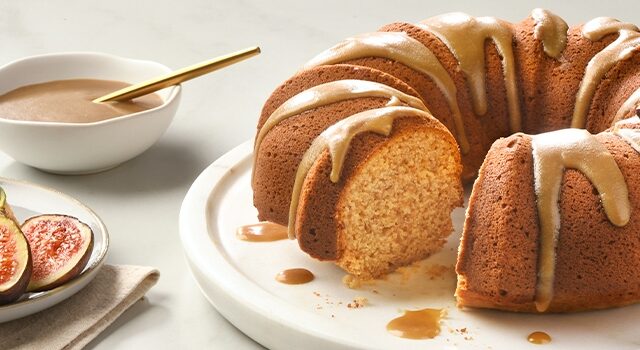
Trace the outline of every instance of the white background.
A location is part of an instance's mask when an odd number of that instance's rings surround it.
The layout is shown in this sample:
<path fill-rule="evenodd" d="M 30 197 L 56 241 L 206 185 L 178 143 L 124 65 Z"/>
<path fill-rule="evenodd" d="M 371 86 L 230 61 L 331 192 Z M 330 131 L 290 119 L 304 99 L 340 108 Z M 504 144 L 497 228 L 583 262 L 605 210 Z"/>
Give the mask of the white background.
<path fill-rule="evenodd" d="M 148 301 L 137 304 L 88 346 L 95 349 L 198 348 L 256 349 L 260 347 L 224 320 L 202 296 L 187 270 L 178 236 L 178 215 L 181 202 L 189 186 L 205 167 L 234 146 L 254 136 L 256 121 L 263 102 L 278 83 L 290 77 L 308 58 L 348 36 L 370 31 L 393 21 L 415 22 L 444 12 L 461 11 L 474 15 L 491 15 L 514 21 L 524 19 L 534 7 L 547 8 L 566 19 L 571 26 L 598 16 L 609 16 L 640 24 L 640 1 L 455 1 L 315 1 L 220 1 L 204 0 L 160 1 L 156 0 L 62 1 L 17 1 L 1 0 L 0 5 L 0 65 L 28 55 L 66 51 L 98 51 L 134 58 L 154 60 L 176 68 L 250 46 L 259 45 L 264 53 L 254 58 L 184 85 L 182 104 L 172 125 L 160 141 L 143 155 L 112 170 L 100 174 L 85 176 L 55 176 L 21 165 L 0 153 L 0 176 L 28 180 L 59 189 L 89 205 L 103 218 L 111 234 L 112 246 L 108 262 L 112 264 L 137 264 L 157 267 L 161 272 L 160 282 L 148 294 Z"/>

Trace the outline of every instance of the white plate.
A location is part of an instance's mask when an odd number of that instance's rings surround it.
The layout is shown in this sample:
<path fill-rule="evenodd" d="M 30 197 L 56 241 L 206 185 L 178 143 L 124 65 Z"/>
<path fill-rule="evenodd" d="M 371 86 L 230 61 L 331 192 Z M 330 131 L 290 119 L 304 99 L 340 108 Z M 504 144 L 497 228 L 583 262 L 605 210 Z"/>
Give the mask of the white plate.
<path fill-rule="evenodd" d="M 455 231 L 442 251 L 405 273 L 396 273 L 388 279 L 356 290 L 347 288 L 341 281 L 344 273 L 332 264 L 315 261 L 300 251 L 295 241 L 279 241 L 266 243 L 246 242 L 236 239 L 235 230 L 239 226 L 256 222 L 257 212 L 253 206 L 250 179 L 252 143 L 246 142 L 232 150 L 209 166 L 196 180 L 187 194 L 180 213 L 180 235 L 191 270 L 205 297 L 235 326 L 261 344 L 272 349 L 487 349 L 540 349 L 539 345 L 527 343 L 527 335 L 534 331 L 544 331 L 551 335 L 553 341 L 541 348 L 548 349 L 638 349 L 640 345 L 637 322 L 640 318 L 640 305 L 602 311 L 552 315 L 519 314 L 486 310 L 459 310 L 454 305 L 455 274 L 453 270 L 464 214 L 463 208 L 454 212 Z M 448 314 L 442 321 L 442 333 L 432 340 L 412 340 L 395 337 L 386 331 L 386 324 L 404 309 L 446 308 Z M 280 270 L 304 266 L 317 276 L 311 283 L 293 286 L 278 283 L 273 278 Z M 367 297 L 370 305 L 354 309 L 346 306 L 357 296 Z M 442 276 L 431 279 L 438 266 L 446 266 L 447 270 Z"/>
<path fill-rule="evenodd" d="M 109 244 L 109 237 L 105 226 L 99 217 L 90 209 L 72 197 L 53 189 L 23 181 L 0 178 L 0 186 L 6 191 L 7 201 L 11 206 L 17 218 L 21 222 L 30 217 L 43 214 L 63 214 L 73 216 L 90 226 L 94 235 L 94 243 L 92 253 L 87 265 L 79 276 L 63 285 L 48 291 L 33 293 L 27 293 L 15 302 L 0 306 L 0 322 L 5 322 L 32 314 L 53 306 L 71 296 L 83 288 L 93 279 L 104 262 Z"/>

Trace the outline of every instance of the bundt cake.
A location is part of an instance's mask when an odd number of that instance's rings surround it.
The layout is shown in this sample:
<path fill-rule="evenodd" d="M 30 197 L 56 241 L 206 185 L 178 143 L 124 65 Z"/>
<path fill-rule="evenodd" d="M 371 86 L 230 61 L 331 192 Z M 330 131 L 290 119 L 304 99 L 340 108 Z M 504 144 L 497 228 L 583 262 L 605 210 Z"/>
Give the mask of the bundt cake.
<path fill-rule="evenodd" d="M 259 219 L 288 226 L 291 238 L 297 238 L 301 249 L 317 259 L 334 261 L 348 272 L 362 278 L 376 277 L 436 252 L 451 231 L 450 211 L 462 202 L 461 182 L 469 183 L 479 174 L 471 196 L 457 263 L 459 305 L 535 312 L 580 310 L 623 305 L 640 300 L 640 218 L 635 212 L 640 195 L 631 176 L 640 164 L 636 121 L 629 119 L 640 104 L 640 33 L 636 26 L 603 16 L 573 28 L 547 10 L 535 9 L 527 19 L 515 24 L 491 17 L 473 17 L 460 13 L 442 14 L 417 24 L 395 23 L 382 27 L 379 31 L 351 37 L 314 57 L 298 73 L 278 87 L 265 104 L 256 130 L 252 186 Z"/>

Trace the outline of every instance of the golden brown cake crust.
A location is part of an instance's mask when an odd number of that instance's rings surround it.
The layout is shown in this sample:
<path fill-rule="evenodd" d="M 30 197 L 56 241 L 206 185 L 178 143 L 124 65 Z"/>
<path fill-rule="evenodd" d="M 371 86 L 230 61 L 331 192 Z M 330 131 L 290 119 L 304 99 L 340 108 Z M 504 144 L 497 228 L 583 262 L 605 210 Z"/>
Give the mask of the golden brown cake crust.
<path fill-rule="evenodd" d="M 520 63 L 521 81 L 524 92 L 524 115 L 523 132 L 533 134 L 566 128 L 570 126 L 573 112 L 576 101 L 576 93 L 583 78 L 588 63 L 594 55 L 601 51 L 616 38 L 612 35 L 594 43 L 581 35 L 582 26 L 573 27 L 569 29 L 566 47 L 559 59 L 548 57 L 544 52 L 540 41 L 533 38 L 532 21 L 530 17 L 516 26 L 515 37 L 517 41 L 516 52 Z M 593 132 L 598 132 L 607 128 L 589 130 Z M 586 120 L 593 119 L 591 112 Z"/>
<path fill-rule="evenodd" d="M 551 311 L 568 311 L 588 309 L 596 309 L 623 305 L 640 300 L 640 260 L 637 255 L 640 250 L 640 184 L 637 180 L 637 175 L 640 171 L 640 154 L 619 137 L 610 133 L 604 133 L 596 136 L 614 157 L 627 183 L 632 211 L 631 219 L 627 225 L 620 227 L 613 226 L 604 212 L 596 190 L 583 174 L 574 170 L 566 170 L 561 190 L 560 209 L 562 220 L 557 251 L 556 277 L 554 287 L 555 291 Z"/>
<path fill-rule="evenodd" d="M 482 166 L 470 197 L 464 229 L 465 234 L 461 241 L 456 269 L 459 276 L 457 295 L 460 305 L 483 307 L 476 299 L 484 303 L 494 303 L 495 307 L 509 309 L 521 304 L 531 303 L 534 297 L 537 267 L 538 217 L 535 204 L 536 199 L 533 188 L 533 164 L 530 139 L 523 135 L 516 135 L 503 139 L 496 140 Z"/>

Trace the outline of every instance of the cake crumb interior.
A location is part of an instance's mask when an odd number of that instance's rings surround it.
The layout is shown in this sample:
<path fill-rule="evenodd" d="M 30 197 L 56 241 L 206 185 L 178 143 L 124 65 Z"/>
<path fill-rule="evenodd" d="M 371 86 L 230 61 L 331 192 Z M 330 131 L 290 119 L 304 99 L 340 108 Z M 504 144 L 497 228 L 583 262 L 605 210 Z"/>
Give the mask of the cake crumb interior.
<path fill-rule="evenodd" d="M 397 268 L 425 258 L 437 251 L 444 245 L 447 237 L 452 231 L 451 211 L 462 204 L 462 192 L 459 163 L 455 158 L 456 145 L 448 142 L 448 138 L 442 136 L 442 131 L 424 128 L 394 137 L 373 153 L 358 169 L 357 174 L 346 184 L 337 206 L 339 257 L 336 264 L 360 278 L 377 278 Z"/>

